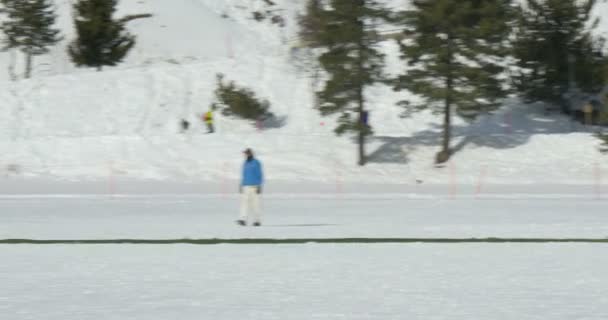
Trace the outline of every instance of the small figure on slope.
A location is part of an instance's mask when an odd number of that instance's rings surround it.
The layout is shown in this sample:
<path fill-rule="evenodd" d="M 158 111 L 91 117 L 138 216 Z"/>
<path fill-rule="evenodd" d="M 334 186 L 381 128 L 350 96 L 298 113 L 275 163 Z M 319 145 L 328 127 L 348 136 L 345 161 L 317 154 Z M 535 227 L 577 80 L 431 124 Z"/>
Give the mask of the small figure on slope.
<path fill-rule="evenodd" d="M 214 127 L 214 118 L 213 109 L 210 109 L 210 110 L 203 114 L 203 121 L 204 121 L 207 127 L 207 133 L 213 133 L 215 132 Z"/>

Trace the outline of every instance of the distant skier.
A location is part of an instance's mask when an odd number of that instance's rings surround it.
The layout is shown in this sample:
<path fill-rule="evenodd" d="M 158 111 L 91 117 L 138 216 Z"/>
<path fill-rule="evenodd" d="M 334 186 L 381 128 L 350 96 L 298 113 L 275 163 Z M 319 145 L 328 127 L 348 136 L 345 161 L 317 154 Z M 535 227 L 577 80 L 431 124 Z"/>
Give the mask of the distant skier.
<path fill-rule="evenodd" d="M 361 116 L 361 123 L 366 129 L 370 129 L 371 128 L 369 122 L 369 120 L 370 116 L 369 111 L 363 111 L 362 115 Z"/>
<path fill-rule="evenodd" d="M 262 163 L 255 158 L 252 150 L 248 148 L 244 152 L 246 159 L 243 165 L 242 174 L 242 178 L 240 188 L 240 192 L 242 195 L 242 200 L 239 220 L 237 220 L 237 223 L 242 226 L 247 225 L 248 218 L 252 218 L 253 222 L 253 226 L 260 226 L 261 224 L 260 199 L 259 198 L 262 192 L 263 176 Z"/>
<path fill-rule="evenodd" d="M 206 133 L 213 133 L 215 132 L 214 127 L 214 118 L 213 109 L 211 109 L 203 115 L 203 120 L 205 123 L 207 127 L 208 132 Z"/>
<path fill-rule="evenodd" d="M 181 131 L 181 133 L 185 133 L 189 130 L 190 124 L 186 119 L 182 119 L 180 123 Z"/>

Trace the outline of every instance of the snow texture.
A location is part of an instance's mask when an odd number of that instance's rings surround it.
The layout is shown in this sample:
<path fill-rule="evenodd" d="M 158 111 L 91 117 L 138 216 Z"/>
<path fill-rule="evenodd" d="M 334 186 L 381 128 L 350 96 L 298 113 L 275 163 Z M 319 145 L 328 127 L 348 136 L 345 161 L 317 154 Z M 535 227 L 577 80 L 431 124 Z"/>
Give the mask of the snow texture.
<path fill-rule="evenodd" d="M 313 87 L 311 76 L 300 68 L 306 61 L 306 53 L 297 40 L 295 18 L 302 10 L 303 1 L 277 0 L 277 7 L 288 23 L 285 28 L 252 19 L 252 11 L 263 9 L 263 3 L 243 0 L 179 0 L 122 1 L 117 16 L 152 12 L 153 18 L 132 21 L 128 28 L 139 37 L 137 47 L 122 65 L 98 72 L 71 67 L 64 47 L 73 36 L 70 1 L 56 1 L 65 40 L 47 56 L 37 58 L 34 79 L 14 82 L 0 81 L 0 179 L 56 179 L 104 181 L 110 179 L 200 181 L 220 182 L 237 178 L 243 148 L 252 147 L 263 160 L 271 181 L 332 183 L 337 180 L 354 183 L 439 184 L 457 183 L 475 185 L 481 180 L 489 184 L 599 184 L 608 171 L 603 157 L 598 151 L 599 140 L 593 137 L 594 129 L 581 126 L 538 105 L 525 105 L 514 99 L 507 101 L 501 109 L 470 124 L 455 118 L 454 145 L 458 152 L 445 168 L 435 168 L 432 163 L 439 146 L 441 117 L 426 111 L 406 119 L 398 117 L 404 111 L 395 103 L 407 97 L 407 93 L 396 93 L 386 86 L 378 85 L 366 91 L 375 136 L 369 143 L 370 164 L 363 169 L 355 165 L 356 151 L 353 139 L 334 136 L 335 118 L 322 118 L 313 107 Z M 257 95 L 270 101 L 277 119 L 271 123 L 260 123 L 264 130 L 258 130 L 256 124 L 219 116 L 217 120 L 218 134 L 207 135 L 199 117 L 211 105 L 216 73 L 224 73 L 227 78 L 255 90 Z M 395 42 L 384 42 L 381 47 L 388 57 L 387 72 L 393 74 L 402 68 Z M 184 135 L 178 134 L 181 118 L 192 122 L 192 130 Z M 9 53 L 0 56 L 0 70 L 4 70 L 10 59 Z M 395 8 L 406 8 L 408 0 L 389 2 Z M 600 14 L 608 8 L 606 3 L 600 3 L 596 11 Z M 596 32 L 608 30 L 605 20 Z"/>
<path fill-rule="evenodd" d="M 291 238 L 366 237 L 448 237 L 608 238 L 608 216 L 605 211 L 606 165 L 591 130 L 547 111 L 544 105 L 525 105 L 513 98 L 500 109 L 469 124 L 455 118 L 456 155 L 444 168 L 431 165 L 440 142 L 440 117 L 427 111 L 402 120 L 396 102 L 408 96 L 379 85 L 366 91 L 375 137 L 369 142 L 370 164 L 363 169 L 355 165 L 355 141 L 333 135 L 334 118 L 322 118 L 313 108 L 313 83 L 304 70 L 306 53 L 296 38 L 295 16 L 302 11 L 303 0 L 274 0 L 287 20 L 286 28 L 253 21 L 251 12 L 262 8 L 263 1 L 235 0 L 155 0 L 121 1 L 118 15 L 152 13 L 154 18 L 133 21 L 129 25 L 139 42 L 124 64 L 100 72 L 72 67 L 64 48 L 73 35 L 70 0 L 55 0 L 65 40 L 47 56 L 35 58 L 34 79 L 10 82 L 5 71 L 0 74 L 0 238 L 62 239 Z M 178 245 L 120 245 L 66 246 L 0 245 L 0 320 L 243 319 L 443 319 L 598 320 L 608 319 L 608 250 L 604 244 L 451 244 L 365 245 L 307 244 L 303 245 L 228 245 L 206 246 Z M 270 101 L 278 121 L 262 123 L 263 131 L 253 124 L 217 115 L 217 134 L 207 136 L 199 118 L 212 102 L 215 75 L 220 72 Z M 252 147 L 263 161 L 268 181 L 264 196 L 264 225 L 260 228 L 241 228 L 233 223 L 238 214 L 238 175 L 244 147 Z M 388 58 L 387 72 L 394 74 L 402 68 L 396 44 L 387 42 L 381 45 Z M 194 125 L 189 133 L 179 134 L 179 120 L 187 119 Z M 0 55 L 0 71 L 9 67 L 10 53 Z M 405 8 L 409 0 L 389 0 L 394 7 Z M 596 32 L 604 35 L 608 29 L 605 18 Z M 596 10 L 600 17 L 608 8 L 605 1 Z M 18 56 L 16 70 L 22 70 L 23 57 Z"/>
<path fill-rule="evenodd" d="M 580 244 L 550 244 L 390 245 L 328 245 L 310 244 L 268 246 L 246 245 L 193 246 L 187 245 L 161 246 L 8 246 L 0 245 L 2 260 L 0 267 L 0 309 L 3 319 L 18 320 L 46 319 L 51 320 L 198 319 L 232 320 L 237 319 L 364 319 L 368 320 L 405 319 L 419 320 L 473 319 L 568 320 L 572 319 L 601 320 L 608 318 L 608 279 L 605 266 L 608 262 L 608 248 L 604 245 Z"/>
<path fill-rule="evenodd" d="M 0 201 L 2 220 L 0 224 L 0 239 L 78 239 L 212 239 L 271 238 L 278 239 L 301 238 L 560 238 L 608 238 L 608 215 L 605 210 L 606 202 L 585 197 L 567 198 L 562 195 L 552 198 L 548 196 L 523 198 L 510 197 L 464 198 L 451 199 L 447 196 L 432 197 L 381 193 L 375 197 L 368 195 L 346 194 L 322 197 L 308 194 L 271 194 L 265 197 L 263 204 L 263 228 L 241 228 L 234 223 L 238 216 L 239 200 L 231 195 L 138 195 L 109 197 L 96 195 L 32 196 L 4 196 Z"/>

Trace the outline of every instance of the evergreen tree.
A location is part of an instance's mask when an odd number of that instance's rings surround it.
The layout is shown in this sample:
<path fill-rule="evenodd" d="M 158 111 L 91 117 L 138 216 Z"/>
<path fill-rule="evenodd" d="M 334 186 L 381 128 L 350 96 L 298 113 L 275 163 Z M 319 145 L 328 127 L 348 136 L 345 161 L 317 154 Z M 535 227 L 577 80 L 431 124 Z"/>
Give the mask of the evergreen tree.
<path fill-rule="evenodd" d="M 299 16 L 298 17 L 299 32 L 298 33 L 303 44 L 309 47 L 316 47 L 321 46 L 320 39 L 320 35 L 323 29 L 324 22 L 323 5 L 322 0 L 308 0 L 306 7 L 305 13 Z"/>
<path fill-rule="evenodd" d="M 8 19 L 2 23 L 2 29 L 5 34 L 5 49 L 17 49 L 24 53 L 26 57 L 25 78 L 31 77 L 33 56 L 45 54 L 49 52 L 49 47 L 61 40 L 59 36 L 59 30 L 52 28 L 56 21 L 56 15 L 54 11 L 52 0 L 2 0 L 1 3 Z"/>
<path fill-rule="evenodd" d="M 318 58 L 321 46 L 320 39 L 324 24 L 326 23 L 323 13 L 323 0 L 308 0 L 304 14 L 298 16 L 298 21 L 299 29 L 298 33 L 300 42 L 297 47 L 300 53 L 296 60 L 305 71 L 310 73 L 311 79 L 311 87 L 312 91 L 315 96 L 314 103 L 314 107 L 318 109 L 320 106 L 320 101 L 316 95 L 321 81 L 321 67 Z"/>
<path fill-rule="evenodd" d="M 258 98 L 252 90 L 238 85 L 231 81 L 225 81 L 223 74 L 216 74 L 217 86 L 214 93 L 216 100 L 210 107 L 211 110 L 221 110 L 222 114 L 228 116 L 234 115 L 247 120 L 253 121 L 254 123 L 274 117 L 270 110 L 270 104 L 267 100 Z"/>
<path fill-rule="evenodd" d="M 377 82 L 382 80 L 383 56 L 376 47 L 380 39 L 376 31 L 373 21 L 387 18 L 387 13 L 376 0 L 330 0 L 328 7 L 322 9 L 320 13 L 322 18 L 319 32 L 314 36 L 313 41 L 326 50 L 319 57 L 320 64 L 325 71 L 328 78 L 322 91 L 318 93 L 320 111 L 323 115 L 340 114 L 335 132 L 340 135 L 349 132 L 354 132 L 357 136 L 359 165 L 365 165 L 366 161 L 365 144 L 365 138 L 373 132 L 367 122 L 365 88 Z"/>
<path fill-rule="evenodd" d="M 542 101 L 557 104 L 566 109 L 564 94 L 570 89 L 577 88 L 586 92 L 597 92 L 606 82 L 605 69 L 607 64 L 607 60 L 603 52 L 604 41 L 600 39 L 594 39 L 588 26 L 596 27 L 598 20 L 592 22 L 591 13 L 597 0 L 574 1 L 552 0 L 527 0 L 518 10 L 518 22 L 514 50 L 520 71 L 516 76 L 516 84 L 523 95 L 529 102 Z"/>
<path fill-rule="evenodd" d="M 83 66 L 96 67 L 99 71 L 105 66 L 114 66 L 121 62 L 128 53 L 134 46 L 136 41 L 134 36 L 128 33 L 125 29 L 126 19 L 114 20 L 113 16 L 116 10 L 117 0 L 79 0 L 74 6 L 74 10 L 76 14 L 74 20 L 78 37 L 70 45 L 68 49 L 70 55 L 74 63 L 78 66 Z"/>
<path fill-rule="evenodd" d="M 403 13 L 400 20 L 405 26 L 405 40 L 400 42 L 403 60 L 408 62 L 410 69 L 396 80 L 395 90 L 408 90 L 423 99 L 423 103 L 417 105 L 408 100 L 401 103 L 410 111 L 426 108 L 438 108 L 444 115 L 442 149 L 437 155 L 436 163 L 444 163 L 450 158 L 451 120 L 453 111 L 466 118 L 472 118 L 480 113 L 494 108 L 505 95 L 505 91 L 498 78 L 505 69 L 501 62 L 506 54 L 506 40 L 509 29 L 508 25 L 511 9 L 508 0 L 417 0 L 412 3 L 413 8 Z"/>

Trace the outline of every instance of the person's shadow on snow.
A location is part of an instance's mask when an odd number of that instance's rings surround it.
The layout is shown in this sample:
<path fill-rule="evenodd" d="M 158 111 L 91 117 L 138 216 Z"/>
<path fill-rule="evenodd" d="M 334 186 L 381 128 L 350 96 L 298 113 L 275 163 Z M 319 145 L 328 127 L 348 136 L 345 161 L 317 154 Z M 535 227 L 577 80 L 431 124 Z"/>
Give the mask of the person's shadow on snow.
<path fill-rule="evenodd" d="M 265 225 L 268 227 L 321 227 L 340 226 L 337 224 L 273 224 L 269 225 Z"/>

